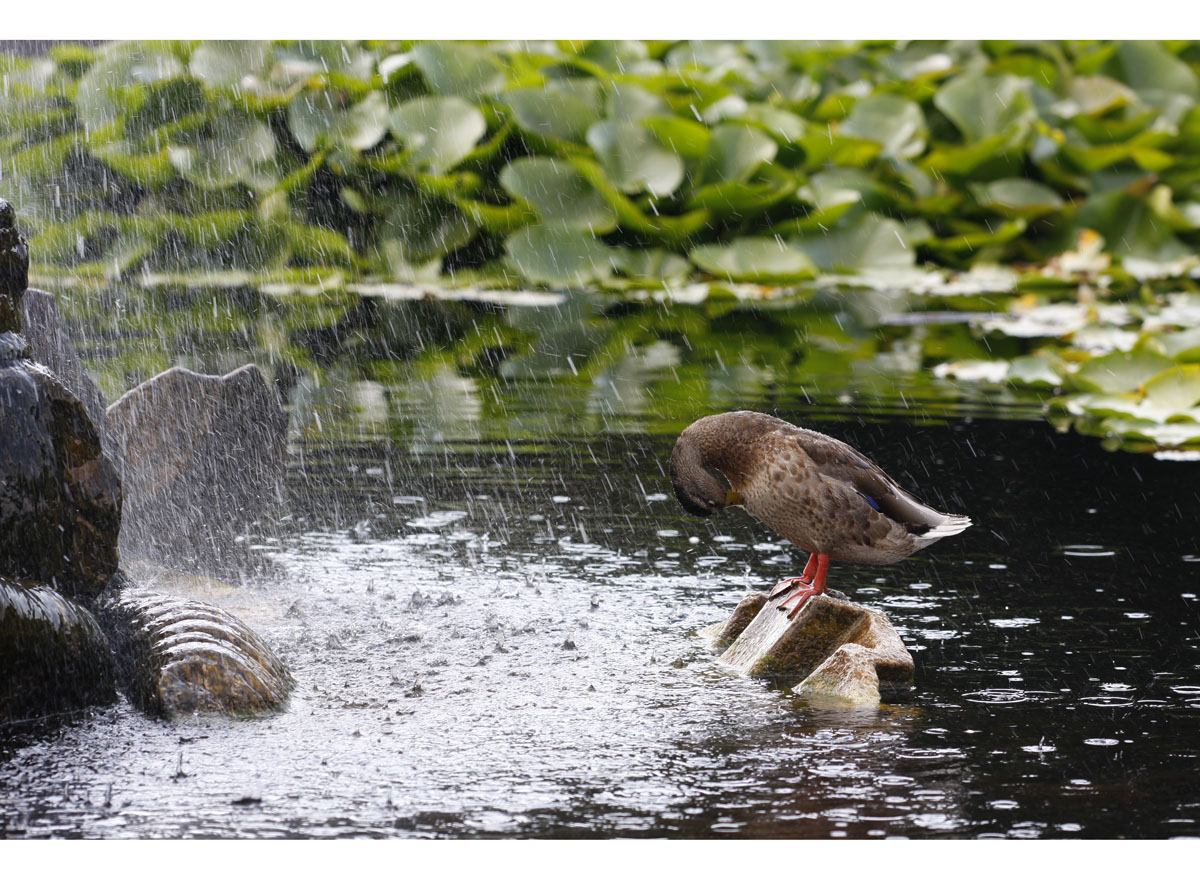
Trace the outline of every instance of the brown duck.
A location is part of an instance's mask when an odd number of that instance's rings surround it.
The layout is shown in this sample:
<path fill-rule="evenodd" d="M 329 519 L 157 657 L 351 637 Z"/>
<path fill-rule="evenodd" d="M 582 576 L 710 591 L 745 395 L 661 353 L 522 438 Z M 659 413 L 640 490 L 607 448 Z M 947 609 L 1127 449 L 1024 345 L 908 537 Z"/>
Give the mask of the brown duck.
<path fill-rule="evenodd" d="M 823 592 L 830 560 L 884 564 L 901 560 L 943 538 L 960 533 L 972 524 L 967 516 L 943 513 L 921 502 L 895 482 L 883 470 L 845 442 L 762 413 L 741 411 L 701 417 L 680 435 L 670 458 L 670 474 L 676 496 L 687 512 L 706 517 L 734 504 L 741 506 L 787 540 L 811 554 L 801 577 L 782 580 L 771 592 L 771 598 L 790 593 L 778 606 L 794 617 L 809 597 Z M 724 475 L 727 489 L 711 471 Z"/>

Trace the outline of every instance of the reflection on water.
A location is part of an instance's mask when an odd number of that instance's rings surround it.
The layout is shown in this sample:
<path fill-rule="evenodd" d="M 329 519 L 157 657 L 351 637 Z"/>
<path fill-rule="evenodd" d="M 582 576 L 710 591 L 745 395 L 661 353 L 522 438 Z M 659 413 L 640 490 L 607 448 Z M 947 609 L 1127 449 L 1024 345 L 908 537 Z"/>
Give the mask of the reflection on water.
<path fill-rule="evenodd" d="M 1196 485 L 1187 464 L 1103 453 L 1090 439 L 1056 435 L 1040 421 L 978 420 L 976 403 L 926 377 L 854 371 L 835 349 L 813 341 L 803 374 L 738 356 L 733 330 L 698 362 L 681 337 L 641 339 L 635 326 L 598 335 L 586 323 L 518 356 L 526 314 L 485 347 L 384 366 L 354 352 L 326 354 L 324 366 L 284 369 L 294 423 L 288 509 L 256 530 L 256 548 L 283 572 L 216 597 L 275 644 L 300 683 L 286 713 L 249 722 L 202 719 L 170 725 L 142 718 L 124 703 L 39 729 L 0 733 L 0 832 L 9 837 L 331 836 L 1173 837 L 1200 833 L 1196 727 L 1200 717 L 1200 604 L 1197 599 Z M 681 419 L 733 405 L 761 409 L 832 432 L 866 451 L 936 506 L 969 512 L 979 526 L 895 567 L 835 565 L 830 584 L 888 613 L 917 659 L 916 688 L 902 703 L 862 711 L 812 705 L 723 669 L 695 632 L 727 615 L 745 593 L 794 573 L 804 558 L 739 511 L 700 521 L 680 512 L 662 471 Z M 904 410 L 912 391 L 940 423 L 882 416 Z"/>

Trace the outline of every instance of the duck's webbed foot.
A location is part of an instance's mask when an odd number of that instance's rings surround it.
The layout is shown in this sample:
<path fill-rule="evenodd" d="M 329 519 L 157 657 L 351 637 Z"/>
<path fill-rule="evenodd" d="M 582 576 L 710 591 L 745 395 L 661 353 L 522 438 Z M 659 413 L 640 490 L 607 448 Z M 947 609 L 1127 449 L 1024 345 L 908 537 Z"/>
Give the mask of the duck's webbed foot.
<path fill-rule="evenodd" d="M 811 597 L 825 592 L 825 583 L 830 557 L 826 554 L 813 553 L 810 558 L 801 577 L 788 579 L 777 584 L 768 599 L 782 594 L 788 590 L 796 590 L 780 602 L 778 610 L 787 612 L 788 620 L 793 619 L 807 601 Z"/>
<path fill-rule="evenodd" d="M 786 598 L 778 607 L 778 611 L 786 611 L 789 620 L 794 619 L 810 597 L 824 593 L 824 588 L 813 585 L 807 585 Z"/>
<path fill-rule="evenodd" d="M 777 583 L 772 589 L 768 596 L 768 601 L 795 589 L 799 587 L 807 587 L 812 584 L 817 567 L 818 555 L 814 553 L 810 555 L 803 572 L 799 577 L 786 578 Z"/>

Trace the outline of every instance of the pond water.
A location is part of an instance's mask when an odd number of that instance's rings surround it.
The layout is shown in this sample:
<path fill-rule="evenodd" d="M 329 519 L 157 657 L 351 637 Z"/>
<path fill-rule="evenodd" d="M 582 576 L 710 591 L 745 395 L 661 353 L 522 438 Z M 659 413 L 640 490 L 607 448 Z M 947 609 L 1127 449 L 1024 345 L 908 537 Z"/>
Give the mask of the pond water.
<path fill-rule="evenodd" d="M 276 646 L 299 682 L 286 712 L 249 722 L 204 718 L 164 724 L 119 703 L 31 729 L 0 731 L 0 835 L 8 837 L 748 837 L 767 838 L 1176 837 L 1200 835 L 1200 538 L 1196 465 L 1104 451 L 1094 439 L 1054 432 L 1035 409 L 903 370 L 852 370 L 806 351 L 809 368 L 773 377 L 747 362 L 697 367 L 676 335 L 640 341 L 588 373 L 599 346 L 532 346 L 555 370 L 527 371 L 502 346 L 468 368 L 448 357 L 397 359 L 403 369 L 363 373 L 364 353 L 311 332 L 304 338 L 315 364 L 292 366 L 257 333 L 165 334 L 164 356 L 210 370 L 259 359 L 287 390 L 293 431 L 286 502 L 250 536 L 251 553 L 271 566 L 214 595 Z M 971 515 L 977 526 L 893 567 L 834 565 L 829 583 L 890 616 L 916 659 L 916 686 L 903 700 L 868 710 L 817 707 L 722 667 L 696 631 L 727 616 L 745 593 L 799 572 L 805 557 L 739 510 L 701 521 L 680 511 L 663 471 L 677 432 L 695 416 L 734 407 L 764 410 L 852 442 L 933 505 Z M 135 338 L 83 338 L 79 341 L 99 374 L 119 363 L 127 382 Z"/>

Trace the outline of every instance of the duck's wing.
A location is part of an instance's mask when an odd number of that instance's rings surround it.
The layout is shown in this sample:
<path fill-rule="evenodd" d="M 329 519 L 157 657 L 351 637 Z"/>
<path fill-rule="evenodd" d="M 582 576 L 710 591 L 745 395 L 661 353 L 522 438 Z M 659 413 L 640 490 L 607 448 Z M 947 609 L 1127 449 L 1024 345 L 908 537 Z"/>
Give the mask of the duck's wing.
<path fill-rule="evenodd" d="M 794 427 L 787 433 L 789 441 L 796 443 L 820 473 L 826 477 L 848 484 L 876 510 L 895 521 L 906 525 L 936 529 L 946 527 L 948 519 L 967 521 L 958 531 L 970 524 L 969 519 L 944 513 L 925 504 L 903 488 L 880 467 L 864 455 L 844 442 L 815 431 Z M 919 528 L 910 531 L 923 531 Z"/>

